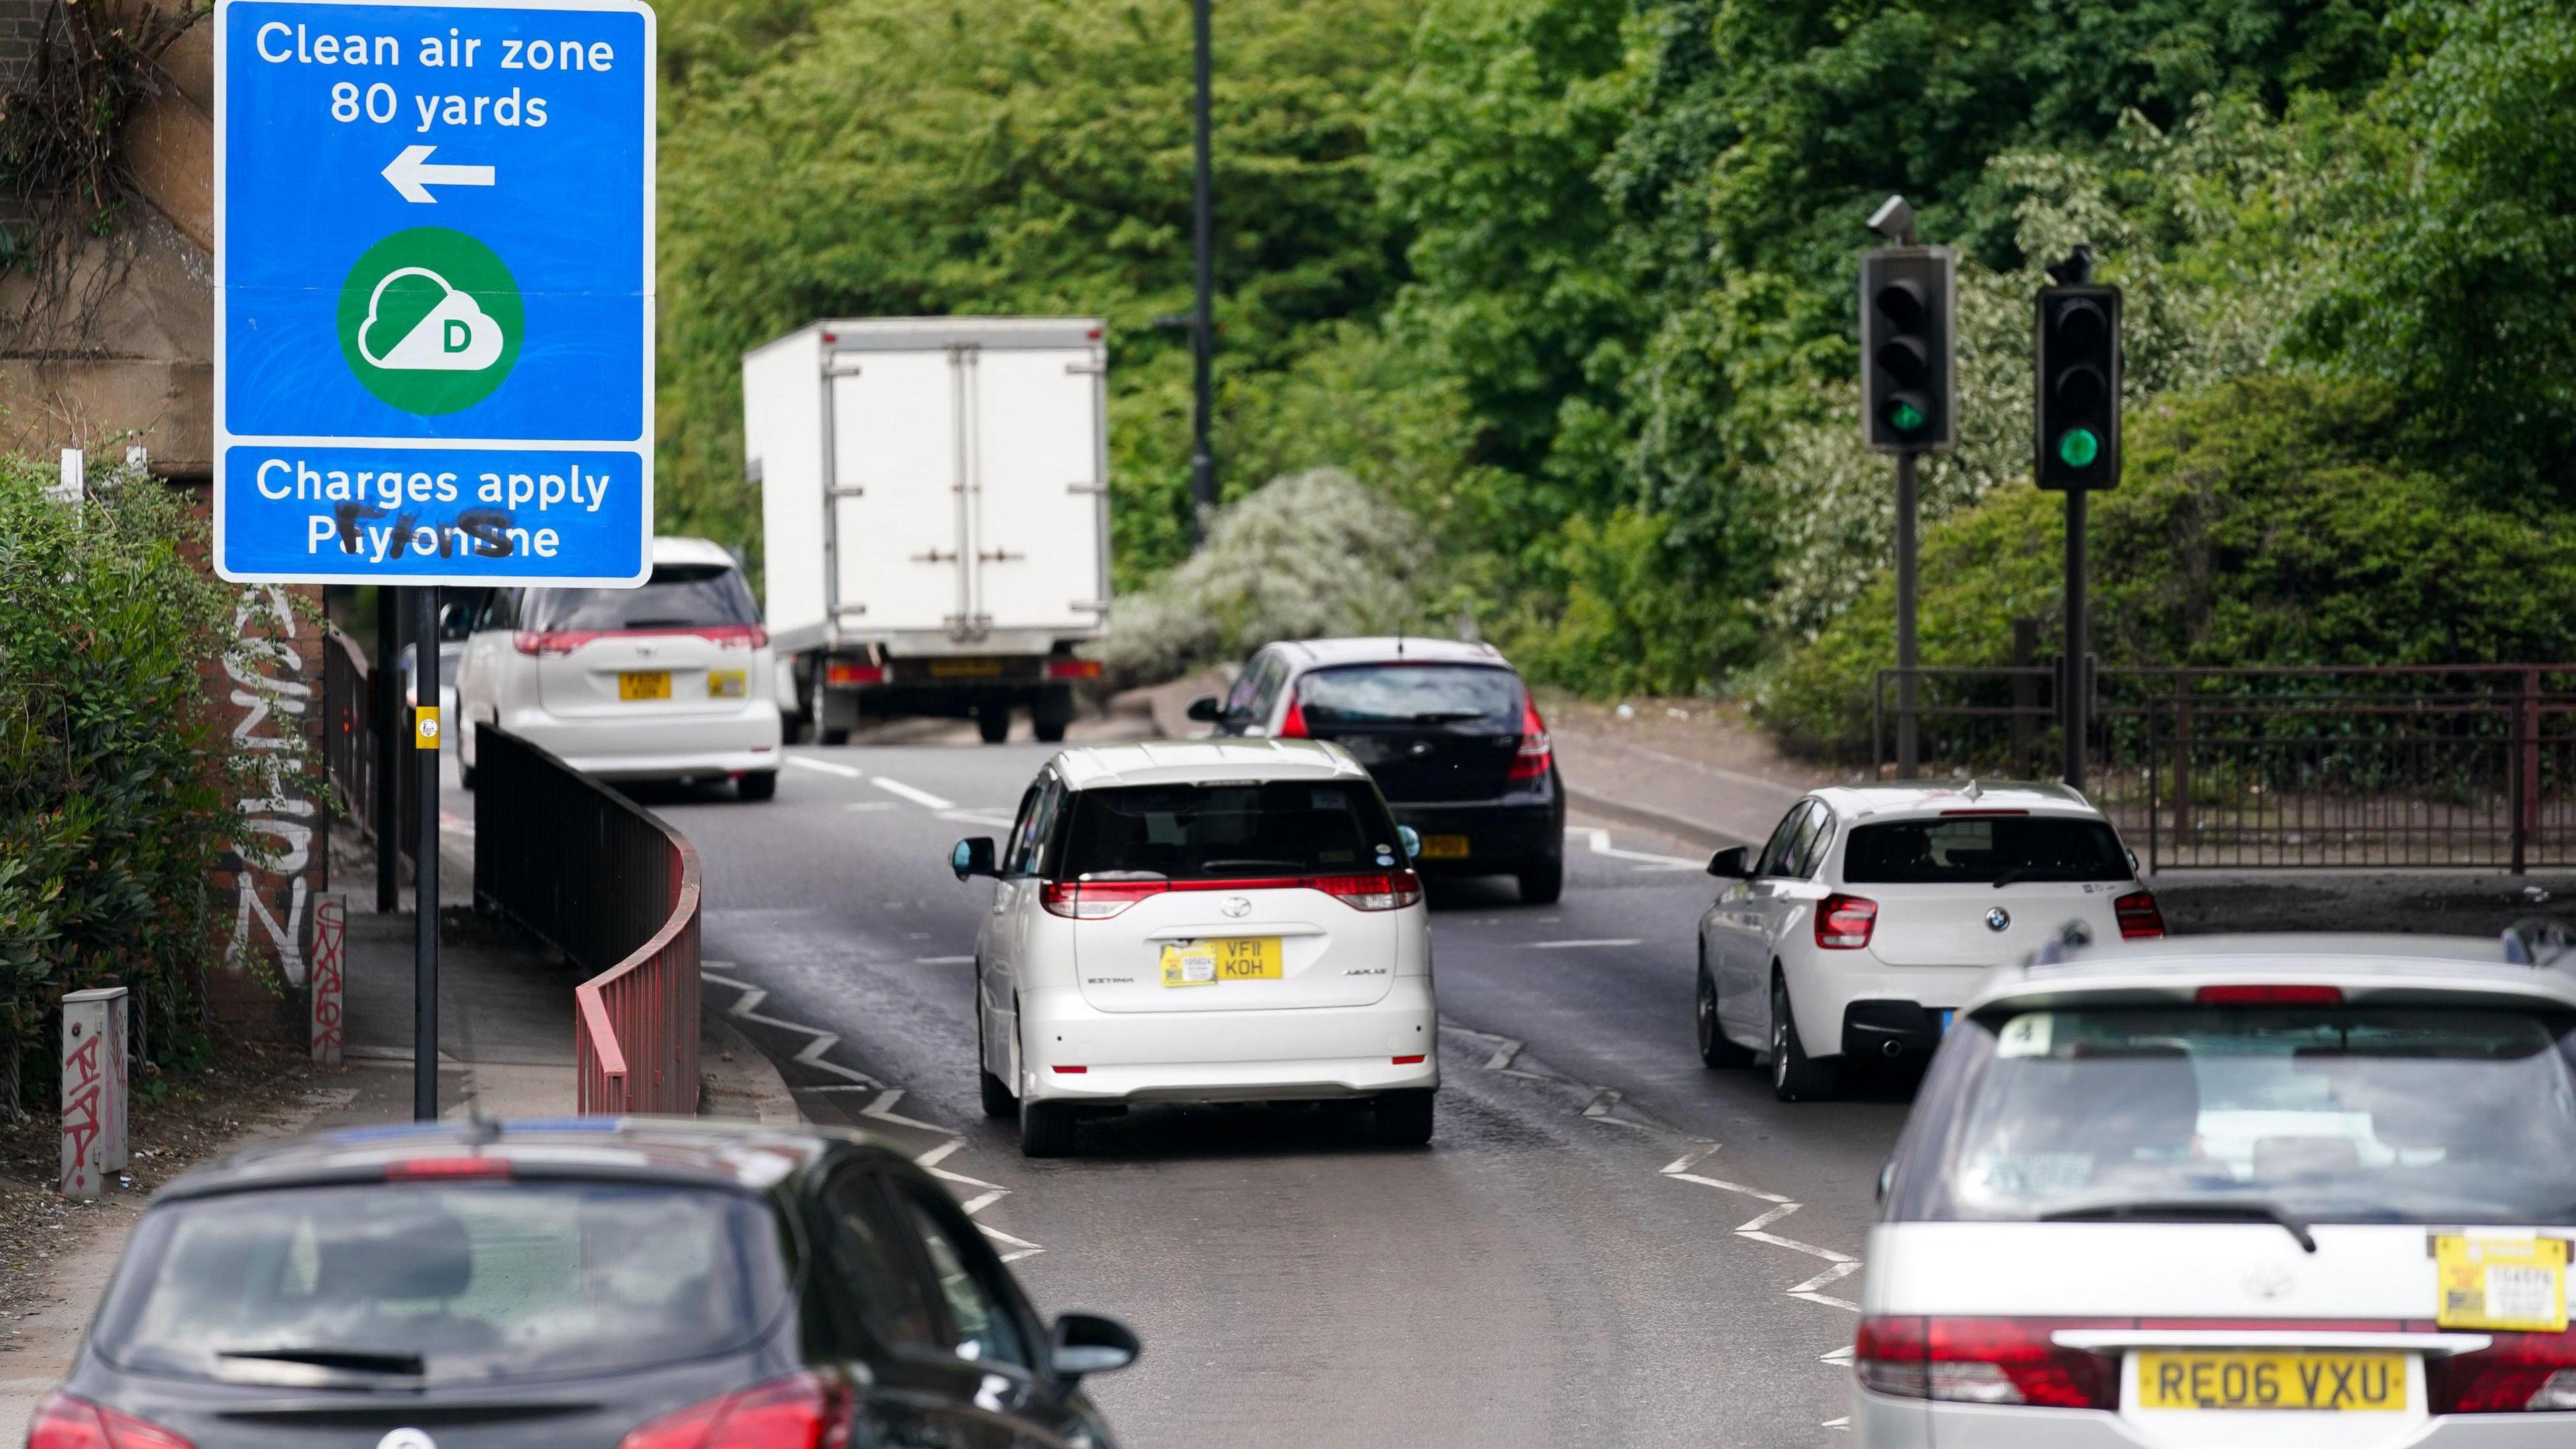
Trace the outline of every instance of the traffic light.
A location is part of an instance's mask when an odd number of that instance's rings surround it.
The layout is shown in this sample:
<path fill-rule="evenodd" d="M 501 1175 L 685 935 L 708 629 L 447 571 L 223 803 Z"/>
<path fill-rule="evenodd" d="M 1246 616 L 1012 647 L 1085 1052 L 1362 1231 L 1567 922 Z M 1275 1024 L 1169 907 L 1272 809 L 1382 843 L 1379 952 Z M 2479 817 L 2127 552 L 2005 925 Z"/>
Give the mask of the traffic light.
<path fill-rule="evenodd" d="M 1954 392 L 1954 256 L 1947 247 L 1881 247 L 1864 255 L 1861 274 L 1864 434 L 1867 445 L 1875 451 L 1901 453 L 1950 450 L 1956 443 Z"/>
<path fill-rule="evenodd" d="M 2036 478 L 2038 487 L 2049 490 L 2105 490 L 2116 486 L 2120 475 L 2121 293 L 2117 287 L 2085 284 L 2047 286 L 2038 293 L 2035 352 L 2037 385 Z"/>

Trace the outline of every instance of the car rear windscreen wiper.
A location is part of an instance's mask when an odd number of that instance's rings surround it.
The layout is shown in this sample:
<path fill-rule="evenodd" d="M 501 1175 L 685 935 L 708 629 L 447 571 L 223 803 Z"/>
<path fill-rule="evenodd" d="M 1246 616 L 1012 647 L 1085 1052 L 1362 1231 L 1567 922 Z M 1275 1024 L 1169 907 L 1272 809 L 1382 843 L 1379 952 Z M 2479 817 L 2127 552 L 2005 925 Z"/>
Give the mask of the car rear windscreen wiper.
<path fill-rule="evenodd" d="M 2308 1225 L 2276 1203 L 2258 1198 L 2144 1200 L 2083 1205 L 2041 1213 L 2041 1222 L 2088 1221 L 2267 1221 L 2282 1227 L 2311 1255 L 2318 1249 Z"/>
<path fill-rule="evenodd" d="M 415 1353 L 331 1348 L 316 1346 L 307 1348 L 219 1350 L 216 1355 L 221 1358 L 293 1363 L 360 1372 L 412 1376 L 425 1374 L 425 1356 Z"/>

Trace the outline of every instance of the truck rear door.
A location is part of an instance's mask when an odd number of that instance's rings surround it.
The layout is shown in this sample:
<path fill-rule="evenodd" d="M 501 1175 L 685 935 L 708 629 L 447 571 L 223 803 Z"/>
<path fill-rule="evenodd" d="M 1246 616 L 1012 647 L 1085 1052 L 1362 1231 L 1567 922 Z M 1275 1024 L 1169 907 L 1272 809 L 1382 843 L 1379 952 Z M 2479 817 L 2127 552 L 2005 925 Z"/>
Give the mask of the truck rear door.
<path fill-rule="evenodd" d="M 847 352 L 831 358 L 831 498 L 838 598 L 845 624 L 865 633 L 901 630 L 940 631 L 972 610 L 964 564 L 966 462 L 962 429 L 965 415 L 960 373 L 948 348 Z"/>
<path fill-rule="evenodd" d="M 1102 496 L 1101 361 L 1096 345 L 960 349 L 973 409 L 970 510 L 973 533 L 972 612 L 985 627 L 1007 630 L 1090 630 L 1101 620 L 1093 605 L 1105 599 Z"/>

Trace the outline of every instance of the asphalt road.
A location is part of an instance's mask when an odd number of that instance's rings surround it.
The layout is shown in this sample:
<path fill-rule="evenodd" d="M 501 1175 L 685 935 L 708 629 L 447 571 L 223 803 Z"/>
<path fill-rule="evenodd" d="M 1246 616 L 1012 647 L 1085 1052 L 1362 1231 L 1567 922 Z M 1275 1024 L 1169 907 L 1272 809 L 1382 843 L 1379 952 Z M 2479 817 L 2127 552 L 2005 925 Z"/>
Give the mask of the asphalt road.
<path fill-rule="evenodd" d="M 1458 884 L 1432 893 L 1444 1084 L 1437 1137 L 1428 1149 L 1378 1149 L 1346 1122 L 1313 1110 L 1154 1108 L 1085 1127 L 1081 1157 L 1033 1162 L 1019 1157 L 1013 1128 L 980 1116 L 972 1057 L 971 949 L 992 885 L 954 881 L 944 858 L 957 836 L 1000 833 L 1049 746 L 796 748 L 773 803 L 740 804 L 724 789 L 645 797 L 696 844 L 705 862 L 707 991 L 782 1068 L 808 1116 L 887 1131 L 941 1170 L 1047 1311 L 1082 1306 L 1122 1316 L 1148 1346 L 1139 1366 L 1095 1382 L 1095 1393 L 1127 1445 L 1773 1446 L 1837 1442 L 1873 1176 L 1902 1124 L 1901 1082 L 1862 1102 L 1783 1107 L 1758 1072 L 1704 1070 L 1691 1042 L 1692 927 L 1711 890 L 1692 847 L 1640 832 L 1577 822 L 1562 902 L 1524 908 L 1507 882 Z"/>

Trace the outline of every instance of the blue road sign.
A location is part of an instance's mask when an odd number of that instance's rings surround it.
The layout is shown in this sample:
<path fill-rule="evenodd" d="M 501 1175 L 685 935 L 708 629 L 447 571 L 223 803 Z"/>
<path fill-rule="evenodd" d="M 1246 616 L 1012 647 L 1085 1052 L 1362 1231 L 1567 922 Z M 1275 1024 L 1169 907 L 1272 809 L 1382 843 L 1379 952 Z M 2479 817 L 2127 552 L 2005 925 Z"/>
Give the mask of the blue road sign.
<path fill-rule="evenodd" d="M 614 585 L 648 574 L 652 507 L 655 20 L 643 0 L 501 0 L 431 5 L 352 0 L 217 0 L 214 552 L 219 573 L 238 581 Z"/>

